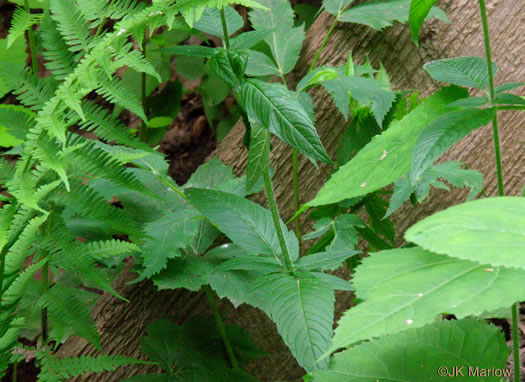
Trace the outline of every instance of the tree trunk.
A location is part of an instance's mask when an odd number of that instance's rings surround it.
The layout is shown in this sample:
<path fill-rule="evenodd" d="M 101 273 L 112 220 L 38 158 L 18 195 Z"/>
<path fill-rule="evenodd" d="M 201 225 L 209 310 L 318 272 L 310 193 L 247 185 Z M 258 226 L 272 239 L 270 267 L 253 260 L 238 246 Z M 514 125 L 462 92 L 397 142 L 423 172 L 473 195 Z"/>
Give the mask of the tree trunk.
<path fill-rule="evenodd" d="M 447 0 L 437 3 L 444 9 L 452 23 L 448 24 L 430 20 L 423 28 L 420 47 L 416 48 L 411 41 L 407 26 L 397 25 L 381 33 L 362 26 L 339 24 L 324 51 L 319 64 L 338 66 L 344 64 L 351 50 L 355 61 L 362 63 L 367 55 L 375 66 L 381 61 L 391 76 L 393 89 L 419 89 L 426 95 L 438 87 L 422 69 L 424 63 L 437 59 L 458 56 L 484 56 L 483 38 L 477 2 L 472 0 Z M 131 302 L 127 304 L 105 294 L 93 309 L 102 335 L 102 344 L 105 351 L 136 356 L 140 354 L 138 343 L 148 324 L 160 318 L 167 318 L 180 322 L 195 314 L 210 313 L 203 293 L 191 293 L 181 290 L 157 293 L 151 283 L 145 282 L 135 285 L 124 285 L 133 277 L 127 270 L 119 278 L 116 289 Z M 269 356 L 251 363 L 248 370 L 262 381 L 299 380 L 304 373 L 295 361 L 280 338 L 274 326 L 262 312 L 244 305 L 235 309 L 225 299 L 218 304 L 225 321 L 236 323 L 249 331 L 254 340 Z M 489 0 L 488 8 L 494 59 L 500 66 L 496 84 L 519 81 L 525 79 L 525 2 L 521 0 Z M 523 182 L 525 169 L 521 164 L 525 134 L 523 113 L 505 111 L 501 116 L 501 138 L 507 194 L 519 195 Z M 448 152 L 445 158 L 462 161 L 485 174 L 485 191 L 487 195 L 496 195 L 497 191 L 491 128 L 487 126 L 470 135 Z M 323 89 L 315 89 L 311 91 L 316 107 L 317 128 L 328 153 L 333 157 L 346 123 Z M 274 186 L 283 219 L 287 221 L 293 214 L 291 167 L 291 149 L 275 140 L 271 163 L 275 171 Z M 406 206 L 393 216 L 400 243 L 405 229 L 425 216 L 465 199 L 466 191 L 455 190 L 451 192 L 433 191 L 425 203 L 416 207 Z M 287 77 L 288 84 L 294 87 L 305 74 L 334 18 L 324 12 L 309 30 L 297 70 Z M 239 175 L 245 170 L 247 153 L 241 143 L 245 128 L 239 123 L 224 141 L 219 144 L 216 153 L 224 162 L 233 166 Z M 317 170 L 302 157 L 299 164 L 301 197 L 303 203 L 312 199 L 332 170 L 326 165 Z M 97 381 L 118 381 L 125 377 L 146 372 L 148 367 L 134 366 L 96 377 Z M 71 339 L 61 350 L 62 355 L 94 354 L 94 350 L 78 339 Z M 336 318 L 351 305 L 351 295 L 339 293 L 336 304 Z M 264 195 L 257 195 L 255 199 L 264 204 Z M 81 380 L 95 380 L 88 377 Z"/>

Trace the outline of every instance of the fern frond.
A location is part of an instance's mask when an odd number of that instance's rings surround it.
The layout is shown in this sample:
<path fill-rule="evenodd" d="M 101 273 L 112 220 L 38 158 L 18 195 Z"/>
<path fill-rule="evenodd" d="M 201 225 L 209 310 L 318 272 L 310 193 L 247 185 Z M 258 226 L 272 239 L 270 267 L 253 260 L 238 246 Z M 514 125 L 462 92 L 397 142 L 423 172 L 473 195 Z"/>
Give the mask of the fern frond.
<path fill-rule="evenodd" d="M 131 68 L 140 73 L 145 73 L 150 75 L 156 78 L 160 84 L 162 81 L 161 77 L 153 66 L 140 51 L 131 49 L 133 47 L 129 43 L 124 49 L 120 50 L 115 57 L 116 62 L 120 65 L 117 66 L 127 66 Z"/>
<path fill-rule="evenodd" d="M 122 209 L 111 206 L 97 191 L 75 179 L 71 179 L 71 192 L 65 192 L 59 189 L 55 195 L 55 201 L 60 204 L 69 206 L 80 216 L 102 221 L 116 233 L 122 233 L 140 237 L 141 231 L 135 225 L 130 217 Z"/>
<path fill-rule="evenodd" d="M 39 179 L 29 172 L 27 173 L 20 173 L 12 179 L 6 184 L 8 191 L 17 199 L 19 203 L 28 207 L 46 214 L 47 212 L 39 206 L 39 202 L 43 199 L 61 183 L 60 181 L 56 181 L 38 186 Z"/>
<path fill-rule="evenodd" d="M 42 135 L 38 141 L 38 144 L 33 151 L 35 158 L 39 160 L 42 166 L 55 172 L 60 178 L 68 191 L 70 188 L 69 182 L 67 174 L 66 164 L 60 151 L 60 147 L 52 140 L 48 136 Z"/>
<path fill-rule="evenodd" d="M 21 327 L 24 322 L 23 318 L 19 317 L 14 319 L 9 325 L 7 329 L 0 338 L 0 352 L 4 352 L 13 348 L 16 343 L 18 339 L 19 333 Z"/>
<path fill-rule="evenodd" d="M 44 293 L 38 301 L 42 308 L 47 308 L 50 313 L 54 316 L 53 324 L 59 331 L 63 331 L 65 328 L 72 329 L 75 333 L 89 341 L 95 347 L 100 350 L 100 338 L 90 313 L 89 309 L 81 299 L 77 296 L 76 289 L 63 287 L 59 284 L 56 284 Z"/>
<path fill-rule="evenodd" d="M 9 33 L 7 37 L 7 48 L 9 48 L 13 43 L 17 39 L 21 36 L 23 36 L 25 32 L 35 24 L 39 22 L 42 14 L 32 14 L 24 9 L 24 8 L 18 5 L 13 14 L 13 17 L 11 21 L 11 28 L 9 29 Z"/>
<path fill-rule="evenodd" d="M 112 80 L 108 80 L 107 76 L 101 74 L 100 72 L 98 79 L 100 86 L 95 91 L 107 100 L 131 111 L 145 121 L 147 120 L 143 107 L 140 101 L 132 90 L 125 86 L 123 82 L 116 77 Z"/>
<path fill-rule="evenodd" d="M 120 185 L 129 189 L 149 194 L 149 191 L 135 175 L 125 169 L 119 161 L 110 154 L 97 146 L 95 142 L 89 142 L 73 152 L 68 154 L 65 158 L 70 158 L 73 166 L 82 165 L 78 169 L 84 174 L 90 174 L 96 177 L 100 177 L 111 180 Z M 72 138 L 71 142 L 74 144 L 81 137 Z"/>
<path fill-rule="evenodd" d="M 89 256 L 93 259 L 100 260 L 122 255 L 126 254 L 130 254 L 141 251 L 140 249 L 136 244 L 128 242 L 117 240 L 108 240 L 106 241 L 100 241 L 84 243 L 82 246 L 83 248 L 82 252 Z"/>
<path fill-rule="evenodd" d="M 5 204 L 0 211 L 0 252 L 5 246 L 9 240 L 9 228 L 13 220 L 14 216 L 16 212 L 16 206 L 11 204 Z"/>
<path fill-rule="evenodd" d="M 117 0 L 112 3 L 108 4 L 105 9 L 104 13 L 108 18 L 116 20 L 137 15 L 141 11 L 145 8 L 146 3 L 139 3 L 135 0 Z"/>
<path fill-rule="evenodd" d="M 30 127 L 34 124 L 35 114 L 29 109 L 19 105 L 10 105 L 0 104 L 0 125 L 5 127 L 13 137 L 23 140 L 25 137 Z"/>
<path fill-rule="evenodd" d="M 4 158 L 0 158 L 0 184 L 3 187 L 4 184 L 9 181 L 13 177 L 15 172 L 15 168 L 14 164 L 9 162 Z"/>
<path fill-rule="evenodd" d="M 48 215 L 43 215 L 32 218 L 23 230 L 15 243 L 11 247 L 6 256 L 5 263 L 5 272 L 7 276 L 19 271 L 23 264 L 25 259 L 32 254 L 31 249 L 33 245 L 33 238 L 37 235 L 42 224 L 47 220 Z"/>
<path fill-rule="evenodd" d="M 7 71 L 1 74 L 4 80 L 15 88 L 14 93 L 22 104 L 29 107 L 35 111 L 40 111 L 44 105 L 52 96 L 54 92 L 54 88 L 49 79 L 36 77 L 28 67 L 25 70 L 20 72 L 12 71 Z"/>
<path fill-rule="evenodd" d="M 46 68 L 52 72 L 54 78 L 58 80 L 62 80 L 68 75 L 73 72 L 76 65 L 77 57 L 74 53 L 69 50 L 66 42 L 58 31 L 57 27 L 57 23 L 53 20 L 49 14 L 46 14 L 40 26 L 40 33 L 43 50 L 42 54 L 46 61 L 45 64 Z"/>
<path fill-rule="evenodd" d="M 130 130 L 122 124 L 120 122 L 117 117 L 106 109 L 88 100 L 84 100 L 82 106 L 82 107 L 86 120 L 80 123 L 79 127 L 88 131 L 93 131 L 99 138 L 107 141 L 108 142 L 115 142 L 126 146 L 143 150 L 151 151 L 151 148 L 139 139 L 130 133 Z"/>
<path fill-rule="evenodd" d="M 55 355 L 47 354 L 42 360 L 42 371 L 38 378 L 48 378 L 54 375 L 60 378 L 66 379 L 91 373 L 100 373 L 106 371 L 112 371 L 124 365 L 137 364 L 151 364 L 151 362 L 142 361 L 134 358 L 117 355 L 110 355 L 102 354 L 95 357 L 89 356 L 82 356 L 75 358 L 59 358 Z"/>
<path fill-rule="evenodd" d="M 78 52 L 82 51 L 87 52 L 92 38 L 89 24 L 73 0 L 50 0 L 50 7 L 53 19 L 57 22 L 59 31 L 69 46 L 69 50 L 73 52 Z"/>
<path fill-rule="evenodd" d="M 29 282 L 36 271 L 40 269 L 47 261 L 47 259 L 43 259 L 37 263 L 33 264 L 28 267 L 24 269 L 8 287 L 3 294 L 3 298 L 1 303 L 2 309 L 4 309 L 17 303 L 21 299 L 23 298 Z"/>

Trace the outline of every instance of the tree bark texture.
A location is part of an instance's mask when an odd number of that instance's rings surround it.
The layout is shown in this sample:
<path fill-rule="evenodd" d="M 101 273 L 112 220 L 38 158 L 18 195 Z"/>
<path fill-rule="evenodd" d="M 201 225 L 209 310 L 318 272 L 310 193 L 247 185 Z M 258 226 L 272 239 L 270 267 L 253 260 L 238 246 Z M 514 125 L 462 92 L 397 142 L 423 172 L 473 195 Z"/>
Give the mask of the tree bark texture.
<path fill-rule="evenodd" d="M 437 3 L 444 9 L 452 23 L 448 24 L 432 20 L 423 27 L 420 45 L 417 49 L 411 41 L 409 28 L 398 24 L 381 32 L 357 25 L 339 24 L 322 55 L 318 65 L 342 66 L 352 50 L 355 62 L 362 63 L 367 55 L 376 67 L 381 61 L 390 75 L 393 89 L 418 89 L 426 96 L 439 87 L 422 68 L 424 63 L 437 59 L 459 56 L 484 56 L 483 38 L 477 0 L 445 0 Z M 210 312 L 203 293 L 191 293 L 181 290 L 157 293 L 151 283 L 145 282 L 135 285 L 125 285 L 125 281 L 134 278 L 129 272 L 124 272 L 117 283 L 117 291 L 130 300 L 129 305 L 106 294 L 101 298 L 93 312 L 102 335 L 102 342 L 105 352 L 139 356 L 139 341 L 149 323 L 163 317 L 181 322 L 195 314 Z M 247 306 L 236 309 L 225 299 L 217 304 L 225 321 L 236 323 L 249 331 L 253 339 L 269 356 L 251 363 L 247 370 L 263 381 L 286 381 L 299 380 L 304 373 L 295 361 L 280 338 L 273 324 L 262 312 Z M 521 0 L 488 0 L 488 9 L 494 59 L 499 67 L 496 83 L 523 81 L 525 77 L 525 2 Z M 524 183 L 524 165 L 525 119 L 523 113 L 507 111 L 500 114 L 500 129 L 506 193 L 518 196 Z M 485 174 L 485 194 L 492 196 L 497 195 L 496 176 L 491 128 L 487 125 L 465 138 L 445 155 L 445 159 L 461 161 Z M 346 122 L 322 88 L 310 91 L 316 107 L 316 124 L 321 138 L 329 154 L 334 157 Z M 399 243 L 405 230 L 420 219 L 446 207 L 464 201 L 467 191 L 454 189 L 451 193 L 443 191 L 433 191 L 427 201 L 416 207 L 407 204 L 393 216 Z M 292 173 L 291 149 L 274 139 L 271 165 L 275 169 L 274 186 L 282 218 L 286 220 L 293 216 Z M 334 18 L 324 12 L 309 30 L 297 69 L 286 78 L 292 89 L 305 74 Z M 218 145 L 216 154 L 224 162 L 234 167 L 236 174 L 245 172 L 247 153 L 241 142 L 244 132 L 243 123 L 238 123 L 225 140 Z M 301 202 L 305 203 L 313 198 L 331 172 L 331 167 L 322 165 L 317 171 L 310 162 L 301 157 L 299 161 Z M 148 367 L 124 367 L 116 372 L 81 378 L 87 381 L 118 381 L 125 377 L 146 372 Z M 72 339 L 61 350 L 62 355 L 94 354 L 94 350 L 78 339 Z M 351 305 L 351 295 L 338 293 L 336 305 L 336 319 Z M 254 198 L 265 205 L 264 194 Z"/>

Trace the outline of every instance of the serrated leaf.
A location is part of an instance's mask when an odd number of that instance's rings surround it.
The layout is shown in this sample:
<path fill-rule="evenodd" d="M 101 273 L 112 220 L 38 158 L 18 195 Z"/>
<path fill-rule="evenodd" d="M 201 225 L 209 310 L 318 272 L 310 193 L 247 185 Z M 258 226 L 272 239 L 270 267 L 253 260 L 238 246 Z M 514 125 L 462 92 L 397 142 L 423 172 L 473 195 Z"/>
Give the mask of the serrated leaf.
<path fill-rule="evenodd" d="M 415 45 L 419 47 L 419 33 L 422 26 L 428 14 L 433 6 L 436 2 L 436 0 L 412 0 L 410 5 L 409 16 L 409 21 L 412 39 Z"/>
<path fill-rule="evenodd" d="M 459 319 L 472 315 L 478 315 L 499 308 L 508 306 L 524 298 L 525 272 L 517 269 L 499 268 L 431 253 L 418 247 L 383 251 L 364 259 L 362 264 L 356 270 L 353 280 L 357 296 L 365 301 L 347 311 L 339 321 L 330 351 L 353 344 L 360 341 L 424 326 L 435 321 L 436 316 L 443 313 L 453 314 Z"/>
<path fill-rule="evenodd" d="M 259 0 L 260 3 L 269 9 L 269 11 L 255 9 L 249 13 L 250 20 L 253 27 L 256 31 L 272 30 L 271 34 L 264 39 L 270 48 L 279 73 L 281 76 L 292 71 L 297 62 L 305 35 L 304 26 L 294 27 L 294 13 L 288 0 Z"/>
<path fill-rule="evenodd" d="M 483 106 L 488 103 L 488 98 L 485 96 L 482 96 L 478 97 L 470 97 L 462 99 L 455 101 L 448 105 L 450 107 L 473 108 Z"/>
<path fill-rule="evenodd" d="M 386 1 L 378 1 L 357 5 L 342 13 L 338 18 L 339 21 L 344 22 L 356 23 L 366 25 L 377 30 L 381 30 L 386 27 L 392 26 L 394 21 L 403 23 L 408 22 L 411 0 L 388 0 Z M 428 18 L 435 17 L 444 21 L 448 21 L 444 13 L 438 8 L 433 7 L 428 14 Z"/>
<path fill-rule="evenodd" d="M 343 263 L 347 259 L 361 253 L 361 251 L 355 250 L 329 250 L 331 251 L 321 252 L 301 257 L 295 264 L 305 270 L 325 270 L 325 271 L 338 269 Z"/>
<path fill-rule="evenodd" d="M 279 75 L 279 71 L 275 64 L 273 60 L 265 54 L 261 52 L 249 49 L 243 50 L 248 56 L 248 62 L 246 70 L 246 75 L 253 76 Z"/>
<path fill-rule="evenodd" d="M 245 181 L 245 177 L 236 177 L 233 173 L 232 167 L 224 164 L 218 158 L 214 158 L 209 161 L 201 165 L 191 176 L 183 188 L 201 188 L 214 189 L 241 196 L 247 195 Z"/>
<path fill-rule="evenodd" d="M 248 60 L 247 56 L 232 50 L 221 50 L 220 52 L 212 57 L 209 62 L 210 68 L 219 78 L 235 91 L 239 91 L 244 80 L 244 77 Z"/>
<path fill-rule="evenodd" d="M 250 31 L 242 33 L 238 35 L 230 40 L 231 47 L 234 49 L 249 49 L 253 47 L 265 39 L 274 31 L 270 30 L 260 30 L 258 31 Z"/>
<path fill-rule="evenodd" d="M 337 17 L 340 13 L 342 11 L 354 2 L 354 0 L 323 0 L 322 7 L 329 13 Z"/>
<path fill-rule="evenodd" d="M 426 64 L 423 67 L 434 80 L 462 86 L 483 89 L 487 88 L 489 84 L 488 71 L 488 66 L 486 60 L 480 57 L 455 57 L 455 58 L 433 61 Z M 494 62 L 493 67 L 493 72 L 495 77 L 497 71 L 497 67 Z"/>
<path fill-rule="evenodd" d="M 247 188 L 253 187 L 267 169 L 269 165 L 270 143 L 270 132 L 257 122 L 254 121 L 251 125 L 251 132 L 250 145 L 248 153 L 247 174 Z"/>
<path fill-rule="evenodd" d="M 288 90 L 285 86 L 275 83 L 267 83 L 253 79 L 245 80 L 242 92 L 242 97 L 249 117 L 261 123 L 264 127 L 277 136 L 282 140 L 298 150 L 306 156 L 327 163 L 332 163 L 322 144 L 318 134 L 312 121 L 302 106 L 293 93 Z"/>
<path fill-rule="evenodd" d="M 154 284 L 157 286 L 158 290 L 184 288 L 194 291 L 199 291 L 202 286 L 208 284 L 208 276 L 218 264 L 204 256 L 187 255 L 169 260 L 166 268 L 152 278 Z"/>
<path fill-rule="evenodd" d="M 224 34 L 221 19 L 221 11 L 217 8 L 206 8 L 198 21 L 194 23 L 194 28 L 220 38 L 224 40 Z M 228 34 L 232 35 L 244 26 L 244 21 L 237 11 L 230 6 L 226 6 L 224 9 L 225 16 Z"/>
<path fill-rule="evenodd" d="M 300 365 L 307 370 L 324 369 L 328 363 L 327 359 L 317 361 L 328 348 L 330 344 L 332 333 L 334 301 L 335 301 L 333 290 L 327 287 L 327 283 L 307 273 L 298 273 L 295 277 L 287 274 L 283 273 L 263 276 L 252 288 L 256 291 L 263 289 L 268 303 L 268 313 L 277 326 L 278 331 Z"/>
<path fill-rule="evenodd" d="M 357 382 L 396 381 L 415 382 L 436 380 L 437 371 L 444 367 L 449 371 L 460 370 L 466 376 L 469 370 L 502 370 L 502 375 L 510 376 L 510 370 L 505 368 L 505 363 L 510 352 L 501 329 L 482 320 L 470 319 L 441 321 L 416 329 L 410 329 L 404 332 L 357 345 L 346 351 L 336 354 L 332 360 L 328 371 L 313 372 L 313 382 Z M 494 375 L 477 378 L 471 373 L 472 380 L 498 382 L 501 378 Z"/>
<path fill-rule="evenodd" d="M 282 261 L 281 250 L 270 211 L 248 200 L 238 196 L 220 191 L 204 189 L 191 188 L 185 190 L 185 194 L 196 208 L 236 244 L 250 253 L 273 256 L 279 261 Z M 294 233 L 288 230 L 285 225 L 281 222 L 290 255 L 294 261 L 298 255 L 298 243 Z"/>
<path fill-rule="evenodd" d="M 147 237 L 142 248 L 143 270 L 138 278 L 133 281 L 137 282 L 150 277 L 165 268 L 169 259 L 181 256 L 181 249 L 185 248 L 191 245 L 197 229 L 197 224 L 195 219 L 198 215 L 197 211 L 191 208 L 183 208 L 167 213 L 157 220 L 147 224 L 145 228 L 145 233 Z"/>
<path fill-rule="evenodd" d="M 446 105 L 454 100 L 466 97 L 466 90 L 458 88 L 450 87 L 441 90 L 425 100 L 416 108 L 399 121 L 394 121 L 386 132 L 376 137 L 351 160 L 343 166 L 329 179 L 318 193 L 315 199 L 308 203 L 310 207 L 334 203 L 350 198 L 364 195 L 377 190 L 395 181 L 401 176 L 407 173 L 410 168 L 413 147 L 419 135 L 428 124 L 446 111 Z"/>
<path fill-rule="evenodd" d="M 515 83 L 507 83 L 496 87 L 495 92 L 497 94 L 506 91 L 512 90 L 520 87 L 525 86 L 525 83 L 523 82 L 517 82 Z"/>
<path fill-rule="evenodd" d="M 521 105 L 521 106 L 525 105 L 525 98 L 513 94 L 507 93 L 500 93 L 496 95 L 495 99 L 495 103 L 498 104 L 517 105 Z"/>
<path fill-rule="evenodd" d="M 525 220 L 524 216 L 525 206 L 525 199 L 516 197 L 498 197 L 494 198 L 486 198 L 469 202 L 448 208 L 422 220 L 407 230 L 405 238 L 429 250 L 439 253 L 463 259 L 491 264 L 495 266 L 502 266 L 525 269 L 525 259 L 523 255 L 525 247 Z"/>
<path fill-rule="evenodd" d="M 390 110 L 395 99 L 394 93 L 387 89 L 380 82 L 373 79 L 353 76 L 343 76 L 336 79 L 322 82 L 322 84 L 334 98 L 336 105 L 345 105 L 339 108 L 346 120 L 348 113 L 348 94 L 364 106 L 370 106 L 372 112 L 379 125 L 382 125 L 384 119 L 389 110 Z"/>
<path fill-rule="evenodd" d="M 418 137 L 413 150 L 412 165 L 410 176 L 411 183 L 415 184 L 418 177 L 438 159 L 445 151 L 462 138 L 478 128 L 487 125 L 492 119 L 495 112 L 491 109 L 478 109 L 473 108 L 454 111 L 443 115 L 428 125 Z"/>

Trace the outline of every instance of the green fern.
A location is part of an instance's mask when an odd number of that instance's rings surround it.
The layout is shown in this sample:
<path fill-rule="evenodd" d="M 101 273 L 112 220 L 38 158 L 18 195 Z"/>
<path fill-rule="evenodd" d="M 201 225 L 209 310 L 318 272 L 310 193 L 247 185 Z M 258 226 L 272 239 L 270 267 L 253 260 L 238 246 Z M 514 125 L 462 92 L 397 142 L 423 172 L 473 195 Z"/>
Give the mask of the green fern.
<path fill-rule="evenodd" d="M 50 7 L 53 19 L 57 22 L 59 30 L 72 52 L 88 51 L 91 40 L 91 33 L 89 24 L 73 1 L 67 0 L 50 0 Z"/>
<path fill-rule="evenodd" d="M 46 61 L 45 64 L 46 68 L 52 72 L 53 76 L 56 80 L 61 80 L 74 71 L 78 57 L 68 49 L 68 45 L 59 32 L 57 28 L 57 23 L 53 20 L 49 14 L 46 14 L 40 26 L 40 34 L 43 50 L 42 54 Z"/>
<path fill-rule="evenodd" d="M 83 301 L 79 298 L 75 289 L 64 287 L 59 284 L 56 284 L 44 293 L 39 300 L 39 305 L 43 308 L 47 308 L 50 313 L 55 318 L 53 323 L 56 329 L 60 332 L 70 330 L 89 341 L 94 346 L 98 349 L 101 350 L 100 338 L 88 308 Z"/>
<path fill-rule="evenodd" d="M 13 137 L 23 140 L 25 137 L 30 127 L 34 126 L 35 114 L 28 109 L 22 106 L 16 105 L 6 105 L 2 104 L 0 107 L 0 125 L 5 127 Z"/>
<path fill-rule="evenodd" d="M 13 282 L 12 281 L 3 294 L 3 299 L 1 303 L 2 309 L 15 304 L 24 297 L 24 294 L 29 282 L 36 271 L 40 269 L 47 261 L 47 259 L 43 259 L 37 263 L 31 265 L 24 269 L 24 271 L 19 274 Z"/>
<path fill-rule="evenodd" d="M 41 14 L 32 14 L 24 9 L 24 8 L 19 6 L 15 9 L 11 23 L 11 28 L 9 29 L 9 33 L 7 37 L 7 47 L 9 48 L 19 37 L 23 36 L 26 31 L 34 25 L 38 23 L 41 17 Z"/>
<path fill-rule="evenodd" d="M 127 48 L 125 47 L 117 54 L 115 58 L 119 65 L 120 66 L 126 66 L 135 70 L 140 73 L 145 73 L 150 75 L 156 78 L 160 84 L 162 81 L 161 77 L 153 66 L 144 56 L 140 51 L 136 50 L 132 50 L 132 45 L 128 43 Z"/>
<path fill-rule="evenodd" d="M 9 70 L 0 74 L 3 78 L 3 80 L 12 85 L 15 89 L 13 92 L 21 103 L 35 111 L 40 111 L 52 96 L 54 88 L 49 79 L 43 78 L 37 78 L 30 69 L 25 69 L 24 71 L 20 72 Z"/>
<path fill-rule="evenodd" d="M 39 381 L 53 381 L 66 379 L 91 373 L 100 373 L 106 371 L 111 371 L 115 370 L 119 367 L 132 364 L 153 364 L 150 362 L 142 361 L 129 357 L 114 355 L 109 355 L 103 354 L 95 357 L 87 356 L 81 356 L 77 358 L 63 358 L 61 359 L 54 355 L 50 355 L 46 354 L 41 361 L 42 367 L 39 376 Z"/>
<path fill-rule="evenodd" d="M 129 110 L 141 118 L 143 121 L 148 121 L 140 101 L 132 90 L 125 86 L 123 82 L 115 77 L 113 80 L 108 80 L 106 76 L 99 74 L 98 77 L 99 87 L 96 89 L 97 93 L 104 97 L 108 101 L 116 104 L 124 108 Z"/>
<path fill-rule="evenodd" d="M 130 147 L 144 150 L 151 151 L 151 148 L 135 136 L 133 136 L 128 128 L 121 124 L 117 117 L 106 109 L 88 100 L 84 100 L 82 106 L 83 112 L 86 117 L 86 120 L 80 123 L 79 127 L 88 131 L 93 131 L 99 138 L 109 142 L 113 142 Z"/>

